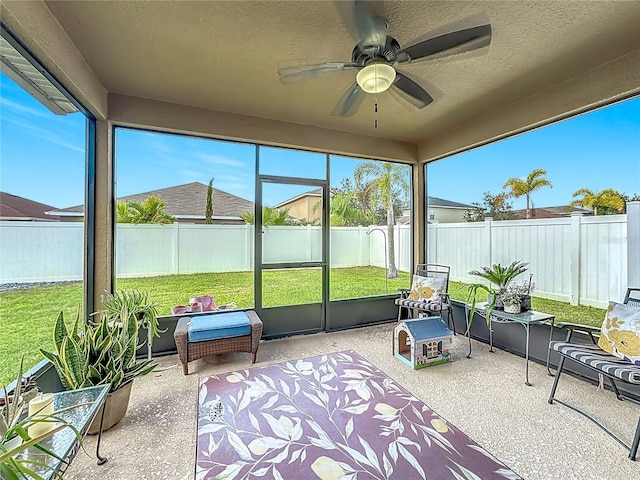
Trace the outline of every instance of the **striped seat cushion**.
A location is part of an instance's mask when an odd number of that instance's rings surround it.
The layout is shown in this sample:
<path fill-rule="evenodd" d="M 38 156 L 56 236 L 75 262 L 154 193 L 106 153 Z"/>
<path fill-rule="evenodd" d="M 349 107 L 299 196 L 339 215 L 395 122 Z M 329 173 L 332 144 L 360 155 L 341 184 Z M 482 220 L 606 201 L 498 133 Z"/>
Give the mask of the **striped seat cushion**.
<path fill-rule="evenodd" d="M 589 366 L 610 376 L 618 378 L 626 382 L 634 384 L 640 384 L 640 367 L 623 360 L 604 351 L 596 345 L 586 344 L 579 344 L 561 341 L 552 341 L 548 347 L 558 353 L 558 354 Z"/>
<path fill-rule="evenodd" d="M 395 300 L 395 304 L 401 307 L 412 308 L 431 311 L 440 311 L 449 309 L 449 304 L 445 303 L 435 302 L 428 302 L 417 300 L 399 298 Z"/>

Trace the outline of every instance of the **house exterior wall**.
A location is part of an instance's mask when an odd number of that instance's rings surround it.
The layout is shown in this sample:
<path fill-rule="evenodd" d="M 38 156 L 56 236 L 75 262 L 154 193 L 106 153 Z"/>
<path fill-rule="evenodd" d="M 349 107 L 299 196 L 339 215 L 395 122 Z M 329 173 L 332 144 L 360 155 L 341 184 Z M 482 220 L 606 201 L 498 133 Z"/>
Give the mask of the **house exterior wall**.
<path fill-rule="evenodd" d="M 464 221 L 463 216 L 466 209 L 459 208 L 455 208 L 432 206 L 428 206 L 428 219 L 430 223 L 436 221 L 439 223 L 456 223 Z"/>
<path fill-rule="evenodd" d="M 289 207 L 289 215 L 297 219 L 304 221 L 312 222 L 320 219 L 321 209 L 314 209 L 315 205 L 322 200 L 320 196 L 305 195 L 292 201 L 280 205 L 279 210 L 283 210 Z"/>

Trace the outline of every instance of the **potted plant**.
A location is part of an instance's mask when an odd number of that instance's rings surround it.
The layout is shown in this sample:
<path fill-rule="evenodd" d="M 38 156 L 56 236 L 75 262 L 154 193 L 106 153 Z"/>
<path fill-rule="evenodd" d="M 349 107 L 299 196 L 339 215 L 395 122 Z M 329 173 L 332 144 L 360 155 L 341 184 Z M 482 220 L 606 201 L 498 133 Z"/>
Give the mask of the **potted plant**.
<path fill-rule="evenodd" d="M 505 267 L 499 263 L 494 264 L 490 267 L 481 267 L 481 270 L 474 270 L 469 272 L 470 275 L 478 276 L 487 280 L 496 287 L 495 291 L 488 292 L 495 297 L 493 298 L 489 297 L 488 301 L 494 304 L 495 308 L 502 308 L 502 304 L 500 295 L 506 292 L 509 284 L 514 278 L 524 272 L 528 269 L 528 263 L 517 260 Z"/>
<path fill-rule="evenodd" d="M 533 275 L 529 274 L 529 279 L 522 282 L 518 283 L 514 281 L 510 282 L 507 288 L 507 293 L 513 293 L 517 294 L 520 298 L 521 310 L 525 311 L 531 309 L 531 294 L 535 289 L 535 284 L 532 280 Z"/>
<path fill-rule="evenodd" d="M 133 289 L 131 290 L 118 290 L 113 294 L 106 292 L 101 298 L 107 317 L 111 320 L 117 321 L 125 312 L 130 315 L 134 315 L 139 323 L 140 327 L 147 330 L 147 359 L 151 361 L 152 355 L 153 338 L 160 338 L 160 333 L 167 330 L 160 330 L 158 326 L 158 312 L 156 304 L 148 298 L 148 292 Z"/>
<path fill-rule="evenodd" d="M 0 398 L 0 435 L 4 439 L 5 435 L 18 424 L 22 415 L 24 408 L 37 394 L 39 390 L 31 378 L 23 378 L 23 369 L 24 355 L 21 359 L 15 389 L 10 396 L 6 386 L 3 386 L 3 397 Z"/>
<path fill-rule="evenodd" d="M 20 454 L 31 446 L 45 454 L 62 460 L 53 452 L 40 443 L 46 439 L 66 427 L 72 429 L 80 444 L 82 439 L 79 431 L 74 427 L 57 416 L 60 412 L 77 407 L 72 407 L 54 412 L 50 415 L 23 415 L 24 408 L 38 393 L 37 385 L 28 378 L 23 378 L 23 357 L 21 361 L 14 391 L 9 396 L 7 386 L 3 387 L 3 396 L 0 403 L 0 477 L 4 479 L 41 478 L 43 473 L 52 469 L 45 461 L 26 457 Z M 39 434 L 32 436 L 30 427 L 39 423 L 51 423 L 50 428 Z M 59 473 L 55 472 L 55 478 L 63 479 Z"/>
<path fill-rule="evenodd" d="M 505 313 L 509 313 L 516 314 L 520 313 L 521 309 L 521 305 L 522 299 L 520 294 L 516 292 L 507 292 L 501 295 L 501 300 L 503 304 Z"/>
<path fill-rule="evenodd" d="M 45 357 L 55 366 L 63 386 L 68 389 L 74 389 L 110 383 L 110 392 L 106 400 L 103 431 L 109 429 L 123 418 L 128 406 L 132 382 L 137 377 L 149 374 L 158 366 L 150 360 L 136 361 L 135 354 L 138 347 L 138 336 L 139 326 L 135 316 L 130 314 L 124 305 L 121 314 L 116 318 L 101 312 L 98 322 L 89 322 L 81 326 L 78 315 L 71 329 L 67 328 L 61 311 L 56 321 L 53 334 L 56 353 L 40 350 Z M 99 422 L 94 421 L 88 433 L 98 433 Z"/>

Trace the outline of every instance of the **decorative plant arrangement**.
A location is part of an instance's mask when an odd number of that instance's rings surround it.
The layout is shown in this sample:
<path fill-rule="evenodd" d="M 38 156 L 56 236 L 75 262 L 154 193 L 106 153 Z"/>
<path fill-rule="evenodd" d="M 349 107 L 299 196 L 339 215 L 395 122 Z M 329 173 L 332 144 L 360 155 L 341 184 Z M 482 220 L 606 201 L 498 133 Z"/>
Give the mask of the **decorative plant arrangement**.
<path fill-rule="evenodd" d="M 505 267 L 499 263 L 495 264 L 490 267 L 483 267 L 479 270 L 473 270 L 468 273 L 480 277 L 489 281 L 493 286 L 489 286 L 479 283 L 470 285 L 467 301 L 471 306 L 469 312 L 468 328 L 465 334 L 469 333 L 474 316 L 477 301 L 478 291 L 485 291 L 488 295 L 488 305 L 486 315 L 488 325 L 490 321 L 490 315 L 494 308 L 503 308 L 502 295 L 507 293 L 508 287 L 514 278 L 523 273 L 528 269 L 528 263 L 517 260 Z M 531 284 L 531 276 L 529 281 Z"/>
<path fill-rule="evenodd" d="M 531 310 L 531 293 L 535 290 L 536 286 L 532 280 L 533 274 L 530 274 L 528 280 L 523 281 L 520 283 L 513 281 L 507 286 L 507 293 L 514 293 L 520 297 L 521 310 Z"/>
<path fill-rule="evenodd" d="M 33 478 L 33 479 L 42 478 L 42 472 L 52 470 L 45 461 L 33 459 L 19 455 L 25 450 L 32 447 L 52 457 L 62 460 L 53 452 L 41 444 L 44 440 L 65 428 L 72 429 L 80 444 L 82 438 L 79 431 L 74 427 L 57 416 L 58 414 L 75 407 L 71 407 L 61 410 L 50 415 L 23 415 L 24 407 L 38 394 L 38 387 L 28 379 L 23 378 L 23 366 L 21 362 L 13 395 L 9 396 L 6 386 L 2 388 L 4 396 L 0 405 L 0 475 L 2 479 L 13 480 Z M 33 434 L 33 425 L 49 423 L 49 428 L 41 429 L 42 433 Z M 55 472 L 55 478 L 62 479 L 61 475 Z"/>
<path fill-rule="evenodd" d="M 99 322 L 82 324 L 77 316 L 71 330 L 66 327 L 62 311 L 56 320 L 53 335 L 57 353 L 48 352 L 41 349 L 42 354 L 55 366 L 63 386 L 68 389 L 75 389 L 111 383 L 109 397 L 107 398 L 104 431 L 122 419 L 127 409 L 132 382 L 135 378 L 149 374 L 156 369 L 157 365 L 152 360 L 136 361 L 135 353 L 138 348 L 138 336 L 139 326 L 135 315 L 131 314 L 125 303 L 118 317 L 110 316 L 105 312 L 101 313 Z M 92 427 L 88 433 L 97 433 L 97 428 Z"/>
<path fill-rule="evenodd" d="M 101 298 L 107 316 L 110 320 L 117 321 L 125 314 L 134 315 L 140 327 L 147 330 L 147 359 L 151 360 L 152 356 L 153 338 L 160 338 L 160 333 L 164 332 L 159 329 L 158 324 L 158 311 L 155 303 L 148 298 L 148 292 L 133 289 L 131 290 L 118 290 L 113 294 L 106 292 Z"/>
<path fill-rule="evenodd" d="M 520 313 L 521 309 L 521 305 L 522 299 L 521 295 L 515 292 L 507 292 L 503 294 L 502 293 L 501 298 L 505 312 L 515 314 Z"/>

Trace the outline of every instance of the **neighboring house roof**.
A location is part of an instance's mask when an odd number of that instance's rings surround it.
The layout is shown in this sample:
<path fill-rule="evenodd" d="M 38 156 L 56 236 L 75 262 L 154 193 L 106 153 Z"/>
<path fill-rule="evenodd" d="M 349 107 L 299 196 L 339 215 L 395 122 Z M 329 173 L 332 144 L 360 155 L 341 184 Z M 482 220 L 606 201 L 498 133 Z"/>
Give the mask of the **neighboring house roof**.
<path fill-rule="evenodd" d="M 205 215 L 207 190 L 208 186 L 198 182 L 194 182 L 117 198 L 117 202 L 124 201 L 142 202 L 150 196 L 158 196 L 164 200 L 166 207 L 166 212 L 177 218 L 184 218 L 203 219 Z M 241 213 L 254 211 L 254 203 L 247 200 L 215 188 L 213 188 L 213 219 L 238 218 Z M 63 216 L 78 216 L 83 215 L 84 205 L 80 205 L 51 212 Z"/>
<path fill-rule="evenodd" d="M 459 209 L 470 209 L 474 207 L 471 205 L 461 203 L 447 200 L 434 197 L 428 196 L 428 206 L 431 207 L 454 208 Z"/>
<path fill-rule="evenodd" d="M 5 192 L 0 192 L 0 219 L 7 220 L 24 220 L 54 221 L 59 219 L 45 213 L 55 209 L 55 207 Z"/>
<path fill-rule="evenodd" d="M 581 213 L 584 215 L 592 215 L 593 211 L 592 210 L 576 206 L 572 207 L 566 205 L 564 206 L 541 207 L 531 209 L 531 214 L 530 219 L 557 218 L 567 217 L 574 213 Z M 519 210 L 514 210 L 513 212 L 518 219 L 526 219 L 526 209 Z"/>

